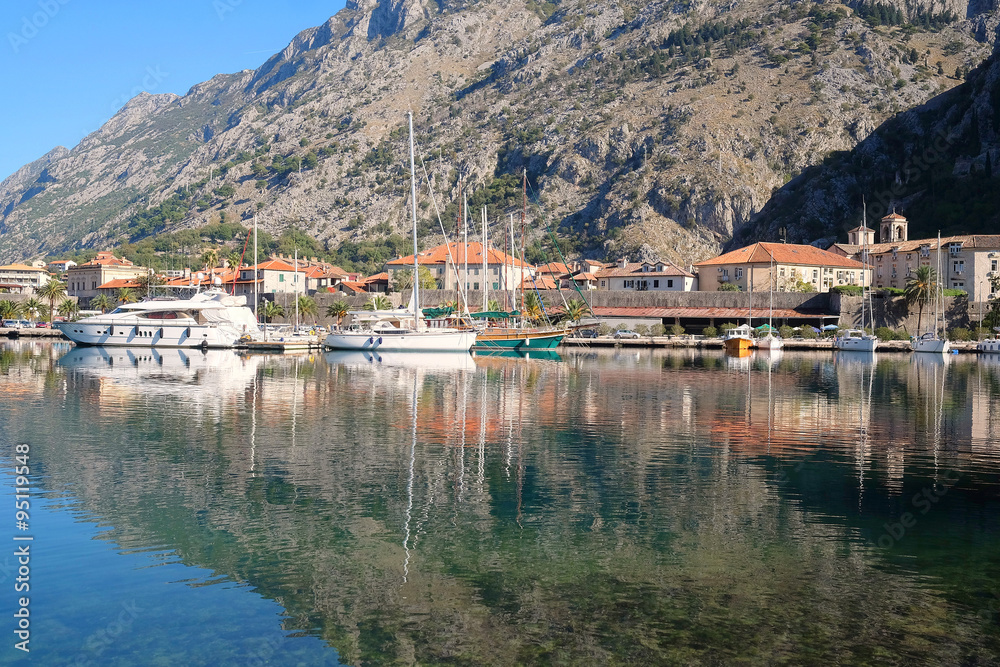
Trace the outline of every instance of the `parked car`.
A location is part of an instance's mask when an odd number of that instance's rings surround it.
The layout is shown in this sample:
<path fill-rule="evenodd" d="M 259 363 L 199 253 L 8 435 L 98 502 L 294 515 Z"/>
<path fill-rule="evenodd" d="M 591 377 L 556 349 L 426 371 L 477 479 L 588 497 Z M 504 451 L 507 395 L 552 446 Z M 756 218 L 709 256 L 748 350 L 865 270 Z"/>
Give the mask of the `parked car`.
<path fill-rule="evenodd" d="M 640 339 L 640 334 L 634 331 L 630 330 L 620 330 L 614 333 L 614 339 Z"/>
<path fill-rule="evenodd" d="M 2 325 L 5 328 L 21 329 L 24 328 L 31 328 L 31 323 L 27 320 L 6 319 L 8 320 L 3 320 Z"/>
<path fill-rule="evenodd" d="M 583 329 L 577 331 L 575 335 L 582 338 L 597 338 L 599 335 L 597 329 Z"/>
<path fill-rule="evenodd" d="M 35 324 L 36 329 L 37 328 L 50 328 L 51 326 L 50 322 L 44 321 L 40 321 Z"/>

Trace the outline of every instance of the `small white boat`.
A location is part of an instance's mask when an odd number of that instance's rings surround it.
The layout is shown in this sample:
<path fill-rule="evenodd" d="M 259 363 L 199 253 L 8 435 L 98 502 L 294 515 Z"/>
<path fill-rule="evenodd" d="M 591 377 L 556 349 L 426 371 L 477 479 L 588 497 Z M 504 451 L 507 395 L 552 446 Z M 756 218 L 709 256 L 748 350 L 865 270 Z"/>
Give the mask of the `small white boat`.
<path fill-rule="evenodd" d="M 927 332 L 921 336 L 911 338 L 911 349 L 916 352 L 945 354 L 949 352 L 950 348 L 950 341 L 941 338 L 934 332 Z"/>
<path fill-rule="evenodd" d="M 779 336 L 773 334 L 773 333 L 769 333 L 757 340 L 757 347 L 760 349 L 775 350 L 779 350 L 783 348 L 783 339 Z"/>
<path fill-rule="evenodd" d="M 1000 354 L 1000 337 L 996 336 L 979 342 L 976 347 L 977 352 L 989 354 Z"/>
<path fill-rule="evenodd" d="M 113 311 L 75 321 L 57 322 L 53 325 L 77 345 L 146 347 L 211 348 L 233 348 L 243 340 L 259 340 L 262 335 L 252 310 L 246 306 L 246 297 L 232 296 L 217 290 L 196 293 L 188 299 L 161 298 L 135 303 L 123 304 Z"/>
<path fill-rule="evenodd" d="M 849 351 L 873 352 L 877 349 L 878 343 L 878 338 L 859 329 L 848 329 L 842 336 L 838 336 L 835 340 L 835 345 L 838 350 Z"/>

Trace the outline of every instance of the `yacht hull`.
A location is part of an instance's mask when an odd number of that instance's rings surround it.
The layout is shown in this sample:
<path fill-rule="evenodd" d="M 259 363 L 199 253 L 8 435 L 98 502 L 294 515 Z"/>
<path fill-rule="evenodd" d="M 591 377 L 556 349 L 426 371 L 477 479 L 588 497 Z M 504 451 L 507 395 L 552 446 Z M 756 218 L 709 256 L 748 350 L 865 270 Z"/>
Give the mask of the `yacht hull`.
<path fill-rule="evenodd" d="M 355 331 L 335 332 L 328 335 L 324 341 L 325 347 L 331 349 L 375 352 L 380 350 L 406 352 L 470 351 L 476 339 L 476 330 L 461 330 L 445 331 L 425 330 L 392 332 Z"/>
<path fill-rule="evenodd" d="M 235 331 L 226 331 L 223 327 L 194 324 L 165 324 L 154 326 L 133 322 L 121 321 L 113 323 L 106 321 L 93 323 L 79 321 L 77 322 L 57 322 L 53 326 L 74 343 L 83 346 L 151 347 L 174 348 L 232 348 L 239 343 L 240 333 Z"/>

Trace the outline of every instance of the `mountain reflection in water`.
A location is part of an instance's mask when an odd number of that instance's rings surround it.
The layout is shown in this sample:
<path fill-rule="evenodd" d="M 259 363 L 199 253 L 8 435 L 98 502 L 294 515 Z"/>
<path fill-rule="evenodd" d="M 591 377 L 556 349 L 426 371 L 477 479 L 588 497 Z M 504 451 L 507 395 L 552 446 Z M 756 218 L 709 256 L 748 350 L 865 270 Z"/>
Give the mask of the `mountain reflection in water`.
<path fill-rule="evenodd" d="M 739 360 L 708 352 L 568 351 L 546 359 L 487 357 L 244 356 L 224 351 L 99 351 L 7 342 L 0 355 L 4 452 L 15 442 L 30 442 L 39 489 L 83 524 L 101 526 L 100 541 L 118 558 L 164 559 L 192 570 L 191 581 L 157 580 L 157 568 L 145 570 L 144 604 L 154 608 L 193 596 L 245 594 L 276 603 L 284 612 L 272 621 L 292 651 L 312 640 L 305 661 L 479 663 L 861 662 L 947 664 L 996 661 L 1000 605 L 996 404 L 1000 395 L 1000 366 L 986 358 L 812 353 L 758 353 Z M 243 655 L 231 639 L 195 649 L 183 644 L 194 625 L 179 623 L 125 634 L 102 653 L 101 661 L 124 663 L 151 650 L 178 663 L 207 664 Z M 78 601 L 61 599 L 60 623 L 72 629 Z M 199 630 L 224 620 L 197 617 Z"/>

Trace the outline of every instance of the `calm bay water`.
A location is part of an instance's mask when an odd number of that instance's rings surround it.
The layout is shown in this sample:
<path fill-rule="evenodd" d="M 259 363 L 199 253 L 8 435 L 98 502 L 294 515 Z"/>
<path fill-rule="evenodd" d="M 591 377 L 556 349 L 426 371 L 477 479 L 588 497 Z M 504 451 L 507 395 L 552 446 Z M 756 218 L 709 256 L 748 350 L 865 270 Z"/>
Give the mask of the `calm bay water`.
<path fill-rule="evenodd" d="M 13 644 L 14 445 L 28 443 L 32 470 L 31 663 L 127 665 L 463 663 L 467 664 L 693 664 L 703 663 L 998 664 L 1000 656 L 1000 364 L 987 359 L 789 353 L 738 359 L 705 352 L 567 351 L 555 359 L 325 355 L 282 357 L 172 351 L 75 349 L 64 345 L 5 342 L 0 350 L 0 474 L 4 480 L 0 532 L 0 608 L 3 663 L 30 662 Z"/>

